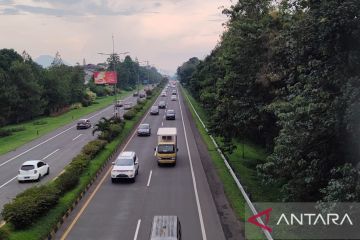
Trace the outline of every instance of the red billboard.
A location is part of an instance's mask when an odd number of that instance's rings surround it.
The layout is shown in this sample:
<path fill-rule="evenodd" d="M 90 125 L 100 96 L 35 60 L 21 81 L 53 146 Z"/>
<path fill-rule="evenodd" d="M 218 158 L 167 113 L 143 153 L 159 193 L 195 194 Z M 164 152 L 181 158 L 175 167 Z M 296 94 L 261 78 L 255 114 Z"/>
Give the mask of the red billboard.
<path fill-rule="evenodd" d="M 117 82 L 117 73 L 112 71 L 113 72 L 94 72 L 94 80 L 95 84 L 116 84 Z"/>

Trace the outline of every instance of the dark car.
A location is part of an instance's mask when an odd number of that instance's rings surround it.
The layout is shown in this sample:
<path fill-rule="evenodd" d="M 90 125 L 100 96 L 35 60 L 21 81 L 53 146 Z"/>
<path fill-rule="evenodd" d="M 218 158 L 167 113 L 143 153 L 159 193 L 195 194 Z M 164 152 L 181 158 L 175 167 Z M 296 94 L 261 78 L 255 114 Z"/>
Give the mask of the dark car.
<path fill-rule="evenodd" d="M 159 108 L 161 109 L 165 109 L 166 107 L 166 102 L 164 101 L 160 101 L 158 105 Z"/>
<path fill-rule="evenodd" d="M 80 119 L 77 123 L 77 129 L 86 129 L 91 127 L 91 123 L 89 119 Z"/>
<path fill-rule="evenodd" d="M 149 124 L 145 123 L 144 124 L 140 124 L 137 130 L 137 135 L 140 136 L 150 136 L 151 134 L 151 129 Z"/>
<path fill-rule="evenodd" d="M 146 94 L 144 93 L 140 93 L 139 96 L 141 98 L 145 98 L 146 96 Z"/>
<path fill-rule="evenodd" d="M 169 109 L 168 111 L 167 109 L 166 116 L 166 120 L 175 120 L 175 111 L 171 109 Z"/>
<path fill-rule="evenodd" d="M 150 112 L 151 115 L 159 115 L 159 107 L 157 106 L 152 106 Z"/>

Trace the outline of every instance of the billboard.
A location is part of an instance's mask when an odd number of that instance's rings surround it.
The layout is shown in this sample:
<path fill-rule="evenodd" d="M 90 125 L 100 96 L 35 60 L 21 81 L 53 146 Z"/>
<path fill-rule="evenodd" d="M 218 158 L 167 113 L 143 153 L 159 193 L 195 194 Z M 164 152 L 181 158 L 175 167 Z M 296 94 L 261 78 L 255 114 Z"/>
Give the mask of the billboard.
<path fill-rule="evenodd" d="M 95 84 L 116 84 L 117 82 L 117 73 L 115 72 L 94 72 L 94 80 Z"/>

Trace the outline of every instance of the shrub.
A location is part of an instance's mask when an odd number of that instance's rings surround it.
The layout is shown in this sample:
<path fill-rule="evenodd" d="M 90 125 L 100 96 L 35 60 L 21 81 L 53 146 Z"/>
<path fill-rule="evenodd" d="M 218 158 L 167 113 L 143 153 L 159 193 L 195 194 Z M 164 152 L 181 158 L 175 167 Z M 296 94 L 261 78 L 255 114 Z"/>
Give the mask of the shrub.
<path fill-rule="evenodd" d="M 76 172 L 74 171 L 68 170 L 63 173 L 56 179 L 55 179 L 54 183 L 56 187 L 60 192 L 60 195 L 62 195 L 71 190 L 78 184 L 80 174 L 76 174 Z M 70 168 L 73 169 L 75 168 Z"/>
<path fill-rule="evenodd" d="M 71 110 L 75 109 L 79 109 L 82 108 L 82 104 L 80 103 L 75 103 L 71 105 L 70 108 Z"/>
<path fill-rule="evenodd" d="M 123 116 L 125 120 L 130 120 L 134 118 L 136 114 L 136 112 L 132 109 L 128 111 L 123 115 Z"/>
<path fill-rule="evenodd" d="M 8 129 L 0 129 L 0 137 L 4 137 L 12 135 L 12 132 Z"/>
<path fill-rule="evenodd" d="M 18 132 L 26 130 L 26 128 L 24 127 L 16 127 L 9 129 L 12 133 L 14 132 Z"/>
<path fill-rule="evenodd" d="M 48 121 L 41 120 L 33 122 L 33 125 L 44 125 L 48 123 L 46 122 Z"/>
<path fill-rule="evenodd" d="M 57 204 L 59 197 L 59 191 L 52 185 L 44 185 L 39 187 L 33 187 L 27 190 L 21 194 L 17 195 L 15 199 L 9 203 L 5 204 L 2 213 L 4 220 L 11 223 L 16 229 L 23 229 L 30 226 L 34 222 L 38 219 L 55 205 Z"/>
<path fill-rule="evenodd" d="M 92 158 L 100 151 L 105 147 L 106 143 L 106 141 L 102 140 L 95 140 L 91 141 L 83 147 L 82 152 L 83 153 L 91 158 Z"/>
<path fill-rule="evenodd" d="M 143 105 L 139 103 L 140 104 L 138 104 L 134 107 L 134 111 L 137 112 L 141 111 L 143 107 Z"/>
<path fill-rule="evenodd" d="M 151 89 L 146 89 L 145 91 L 146 95 L 151 97 L 152 93 L 153 93 Z"/>
<path fill-rule="evenodd" d="M 4 228 L 0 228 L 0 239 L 3 240 L 8 239 L 10 234 L 9 230 Z"/>

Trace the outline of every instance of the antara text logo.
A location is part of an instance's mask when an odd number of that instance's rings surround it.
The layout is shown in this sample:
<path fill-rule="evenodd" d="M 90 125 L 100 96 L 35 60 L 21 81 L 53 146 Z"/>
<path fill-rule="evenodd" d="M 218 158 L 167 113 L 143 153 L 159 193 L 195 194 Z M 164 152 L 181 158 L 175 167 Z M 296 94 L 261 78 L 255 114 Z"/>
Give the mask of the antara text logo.
<path fill-rule="evenodd" d="M 296 214 L 292 213 L 288 214 L 282 213 L 276 222 L 276 225 L 287 225 L 292 226 L 296 225 L 301 226 L 307 225 L 308 226 L 315 226 L 320 225 L 325 226 L 329 226 L 333 225 L 340 226 L 347 224 L 350 226 L 354 225 L 352 220 L 348 214 L 341 215 L 336 213 L 320 214 L 314 213 L 310 213 Z M 272 208 L 269 208 L 249 218 L 247 221 L 261 228 L 270 232 L 270 234 L 273 230 L 268 224 L 270 220 L 270 213 L 272 210 Z M 265 224 L 261 219 L 259 222 L 258 218 L 262 218 L 260 217 L 265 216 Z"/>

